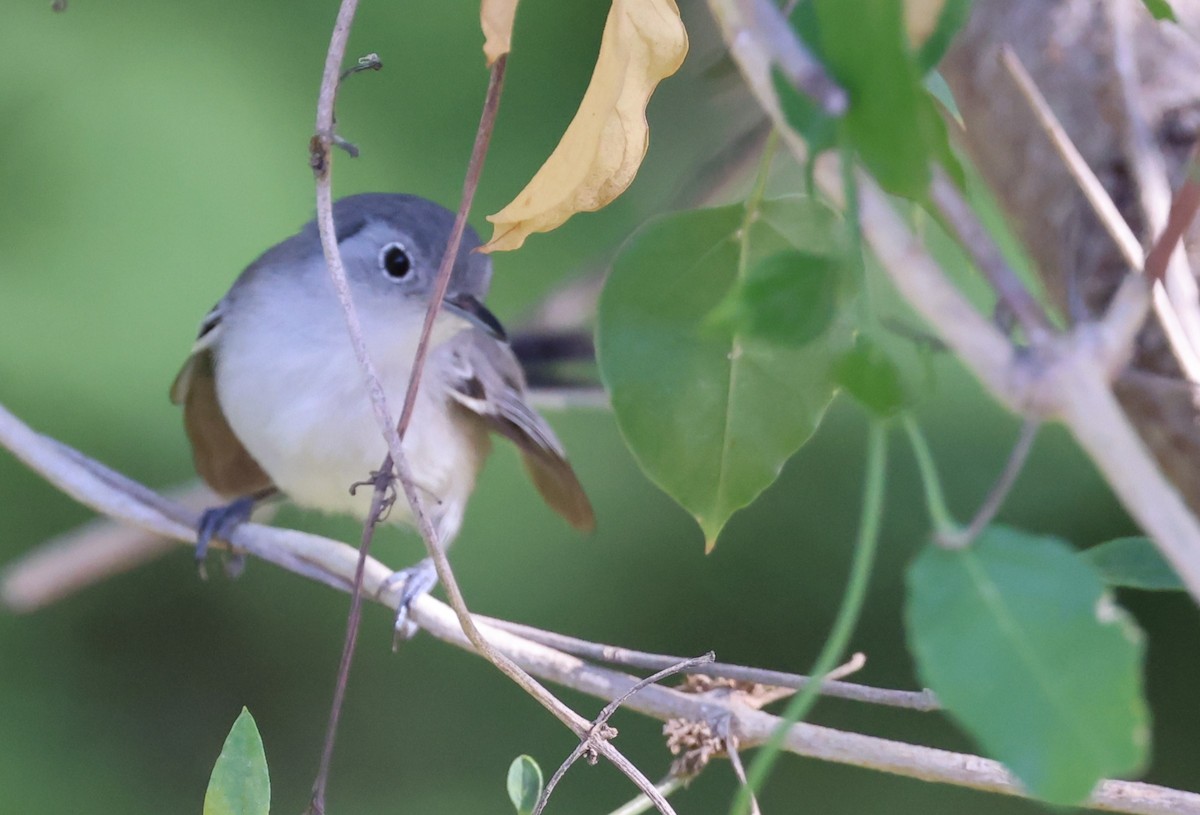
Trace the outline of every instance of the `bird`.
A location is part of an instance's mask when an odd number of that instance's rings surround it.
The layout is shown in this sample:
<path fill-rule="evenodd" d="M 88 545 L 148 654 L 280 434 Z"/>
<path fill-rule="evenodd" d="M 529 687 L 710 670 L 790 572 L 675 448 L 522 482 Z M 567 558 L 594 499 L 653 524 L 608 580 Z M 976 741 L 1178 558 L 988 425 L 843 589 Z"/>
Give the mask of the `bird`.
<path fill-rule="evenodd" d="M 351 488 L 378 468 L 388 454 L 327 268 L 315 219 L 253 261 L 202 320 L 196 340 L 169 392 L 173 402 L 183 408 L 183 422 L 198 474 L 228 504 L 205 511 L 199 524 L 196 556 L 201 567 L 211 538 L 225 539 L 263 499 L 280 493 L 298 507 L 367 518 L 371 495 Z M 529 404 L 525 376 L 498 320 L 483 304 L 493 275 L 490 256 L 478 252 L 480 236 L 468 225 L 453 265 L 446 295 L 435 321 L 423 375 L 403 447 L 419 494 L 443 547 L 459 533 L 468 501 L 496 434 L 515 444 L 531 480 L 547 504 L 577 529 L 589 533 L 595 526 L 594 511 L 559 439 L 544 418 Z M 396 410 L 403 404 L 421 327 L 454 222 L 454 213 L 423 197 L 397 193 L 364 193 L 340 199 L 333 206 L 336 239 L 365 340 L 388 402 Z M 429 558 L 395 575 L 405 579 L 400 611 L 438 582 Z M 399 501 L 387 520 L 414 525 L 408 503 Z"/>

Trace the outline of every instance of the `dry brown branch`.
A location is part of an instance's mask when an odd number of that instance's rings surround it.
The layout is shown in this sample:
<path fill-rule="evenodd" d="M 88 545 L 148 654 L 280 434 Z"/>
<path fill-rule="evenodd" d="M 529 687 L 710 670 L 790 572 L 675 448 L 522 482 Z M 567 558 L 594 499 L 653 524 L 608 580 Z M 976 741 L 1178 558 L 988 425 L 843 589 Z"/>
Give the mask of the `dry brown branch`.
<path fill-rule="evenodd" d="M 384 492 L 390 482 L 393 466 L 436 572 L 465 633 L 477 650 L 577 735 L 585 733 L 588 723 L 504 654 L 494 649 L 474 624 L 437 533 L 423 507 L 402 444 L 403 425 L 394 422 L 376 369 L 370 358 L 340 257 L 333 220 L 331 179 L 332 149 L 335 140 L 333 111 L 348 34 L 357 6 L 357 0 L 343 0 L 331 39 L 317 107 L 316 133 L 310 143 L 311 163 L 315 174 L 318 230 L 327 266 L 346 320 L 347 327 L 389 455 L 376 478 L 372 512 L 366 521 L 354 583 L 346 638 L 320 767 L 314 787 L 311 810 L 316 815 L 323 815 L 326 781 L 340 706 L 352 657 L 361 603 L 362 575 Z M 438 299 L 431 299 L 421 344 L 417 348 L 404 407 L 406 417 L 411 412 L 428 344 L 428 328 L 443 296 L 474 191 L 478 181 L 496 113 L 506 60 L 503 56 L 492 65 L 489 88 L 464 187 L 463 199 L 443 262 Z M 616 765 L 663 813 L 673 815 L 673 810 L 651 781 L 607 741 L 597 744 L 597 750 Z"/>
<path fill-rule="evenodd" d="M 0 444 L 70 497 L 101 513 L 192 546 L 199 513 L 174 503 L 48 437 L 34 432 L 0 405 Z M 998 761 L 803 723 L 788 727 L 783 748 L 794 754 L 937 782 L 1015 796 L 1026 794 Z M 247 524 L 233 531 L 231 544 L 250 555 L 345 592 L 350 590 L 358 558 L 354 547 L 294 530 Z M 710 693 L 690 694 L 650 685 L 629 698 L 622 707 L 661 720 L 682 719 L 709 723 L 716 729 L 727 726 L 743 749 L 763 743 L 782 724 L 780 718 L 739 703 L 732 696 Z M 637 679 L 621 672 L 592 665 L 575 657 L 479 622 L 492 646 L 534 676 L 608 701 L 619 698 L 637 684 Z M 1200 815 L 1200 794 L 1134 782 L 1109 780 L 1098 785 L 1087 805 L 1095 809 L 1151 815 Z M 428 595 L 415 600 L 411 610 L 413 622 L 436 638 L 477 654 L 452 609 Z M 369 557 L 364 570 L 364 594 L 394 609 L 403 586 L 388 584 L 392 569 Z"/>
<path fill-rule="evenodd" d="M 654 670 L 669 667 L 683 661 L 681 657 L 657 654 L 592 642 L 516 623 L 475 615 L 488 624 L 530 640 L 582 658 L 627 667 Z M 821 680 L 820 695 L 868 703 L 921 711 L 938 710 L 940 706 L 931 690 L 905 691 L 879 688 L 836 680 L 844 674 L 835 671 Z M 684 669 L 683 673 L 702 673 L 706 675 L 799 690 L 813 681 L 807 676 L 725 663 L 714 662 L 696 670 Z M 854 670 L 858 669 L 857 663 L 849 663 Z"/>
<path fill-rule="evenodd" d="M 548 782 L 534 810 L 533 815 L 540 815 L 544 810 L 555 787 L 572 765 L 582 757 L 590 764 L 596 764 L 600 743 L 609 741 L 617 735 L 617 731 L 608 725 L 608 721 L 621 705 L 633 695 L 648 686 L 659 682 L 671 676 L 684 671 L 694 670 L 701 666 L 711 663 L 716 657 L 712 651 L 698 657 L 683 660 L 641 680 L 620 696 L 607 704 L 593 721 L 579 744 L 563 762 Z"/>

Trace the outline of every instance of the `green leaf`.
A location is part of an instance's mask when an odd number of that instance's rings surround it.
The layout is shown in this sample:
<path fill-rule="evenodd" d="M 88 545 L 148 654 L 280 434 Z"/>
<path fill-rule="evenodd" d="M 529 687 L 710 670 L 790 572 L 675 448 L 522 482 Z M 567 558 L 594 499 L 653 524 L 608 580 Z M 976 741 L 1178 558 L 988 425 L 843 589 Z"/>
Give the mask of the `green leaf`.
<path fill-rule="evenodd" d="M 270 801 L 270 784 L 262 740 L 251 714 L 244 707 L 231 729 L 212 771 L 204 802 L 203 815 L 268 815 Z"/>
<path fill-rule="evenodd" d="M 777 69 L 772 69 L 772 78 L 779 101 L 781 110 L 789 125 L 803 137 L 809 149 L 808 161 L 811 163 L 820 153 L 835 146 L 837 142 L 837 120 L 827 115 L 806 95 L 797 90 L 787 78 Z"/>
<path fill-rule="evenodd" d="M 850 95 L 851 105 L 844 119 L 845 132 L 876 179 L 887 191 L 909 198 L 923 198 L 930 179 L 928 133 L 929 127 L 922 112 L 924 94 L 917 67 L 908 47 L 901 0 L 814 0 L 824 62 Z"/>
<path fill-rule="evenodd" d="M 835 213 L 810 199 L 796 196 L 765 202 L 745 230 L 746 213 L 742 205 L 672 214 L 650 222 L 629 240 L 617 258 L 600 300 L 598 332 L 599 365 L 622 434 L 645 473 L 697 519 L 710 549 L 731 514 L 754 500 L 777 476 L 785 461 L 812 435 L 835 390 L 828 371 L 842 333 L 832 332 L 829 340 L 797 348 L 762 342 L 727 325 L 705 323 L 710 313 L 758 261 L 784 251 L 838 255 L 834 241 L 841 231 Z"/>
<path fill-rule="evenodd" d="M 871 413 L 883 418 L 892 416 L 909 406 L 913 401 L 905 385 L 899 368 L 882 346 L 866 335 L 860 335 L 851 349 L 843 354 L 835 363 L 832 370 L 835 382 Z"/>
<path fill-rule="evenodd" d="M 968 549 L 952 551 L 928 545 L 908 572 L 907 631 L 921 678 L 934 691 L 950 713 L 993 757 L 1005 763 L 1034 795 L 1053 803 L 1068 805 L 1083 802 L 1100 778 L 1132 774 L 1145 764 L 1149 739 L 1148 715 L 1141 688 L 1142 633 L 1113 601 L 1095 570 L 1060 539 L 1034 536 L 1012 529 L 992 526 Z"/>
<path fill-rule="evenodd" d="M 724 324 L 742 332 L 747 336 L 782 345 L 801 346 L 816 340 L 830 327 L 836 315 L 837 297 L 842 267 L 841 258 L 790 250 L 766 257 L 758 262 L 728 296 L 711 314 L 710 325 Z"/>
<path fill-rule="evenodd" d="M 1178 22 L 1173 8 L 1167 0 L 1143 0 L 1144 4 L 1151 14 L 1157 20 L 1167 20 L 1173 22 Z"/>
<path fill-rule="evenodd" d="M 543 789 L 543 776 L 540 767 L 534 759 L 527 755 L 520 755 L 512 762 L 508 771 L 506 784 L 509 797 L 518 815 L 531 815 L 541 797 Z"/>
<path fill-rule="evenodd" d="M 926 74 L 938 64 L 948 49 L 953 38 L 969 18 L 971 5 L 971 0 L 946 0 L 942 7 L 934 30 L 926 40 L 922 43 L 916 56 L 917 70 L 922 75 Z"/>
<path fill-rule="evenodd" d="M 1099 572 L 1105 581 L 1111 586 L 1160 591 L 1184 591 L 1186 586 L 1162 556 L 1151 540 L 1144 537 L 1125 537 L 1112 540 L 1085 550 L 1081 553 Z"/>

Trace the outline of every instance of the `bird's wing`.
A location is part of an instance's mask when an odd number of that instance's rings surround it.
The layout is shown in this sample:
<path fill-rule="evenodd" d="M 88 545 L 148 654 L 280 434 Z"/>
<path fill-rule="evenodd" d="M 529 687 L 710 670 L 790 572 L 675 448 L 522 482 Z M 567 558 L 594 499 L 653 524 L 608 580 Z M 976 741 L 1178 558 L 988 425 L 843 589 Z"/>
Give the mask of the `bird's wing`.
<path fill-rule="evenodd" d="M 516 443 L 530 477 L 548 505 L 580 531 L 591 532 L 595 525 L 594 512 L 584 490 L 567 459 L 565 451 L 549 425 L 525 400 L 525 382 L 519 363 L 508 345 L 482 331 L 473 330 L 462 332 L 443 348 L 450 356 L 449 391 L 452 399 L 468 411 L 482 418 L 491 429 Z"/>
<path fill-rule="evenodd" d="M 215 306 L 202 321 L 196 342 L 170 389 L 171 402 L 183 406 L 185 429 L 192 447 L 196 470 L 210 487 L 223 496 L 230 497 L 250 495 L 271 488 L 273 482 L 242 444 L 228 423 L 217 399 L 213 349 L 219 336 L 224 300 Z"/>

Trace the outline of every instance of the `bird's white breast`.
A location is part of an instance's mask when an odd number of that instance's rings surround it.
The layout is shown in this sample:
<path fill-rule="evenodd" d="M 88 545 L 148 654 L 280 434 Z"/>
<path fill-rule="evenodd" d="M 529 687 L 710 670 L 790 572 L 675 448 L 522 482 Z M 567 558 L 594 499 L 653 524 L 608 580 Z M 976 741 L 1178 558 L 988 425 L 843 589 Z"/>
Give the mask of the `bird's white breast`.
<path fill-rule="evenodd" d="M 365 480 L 380 466 L 388 452 L 342 317 L 331 297 L 324 296 L 284 308 L 272 303 L 256 303 L 254 322 L 234 317 L 223 323 L 216 358 L 217 395 L 234 433 L 280 489 L 302 507 L 366 517 L 372 494 L 368 487 L 351 496 L 351 485 Z M 445 379 L 440 376 L 436 343 L 429 358 L 403 447 L 430 514 L 441 527 L 441 540 L 448 542 L 456 533 L 489 442 L 483 427 L 447 399 Z M 365 334 L 394 420 L 403 404 L 422 314 L 377 314 L 368 303 L 362 312 Z M 403 495 L 393 509 L 390 519 L 412 523 Z"/>

